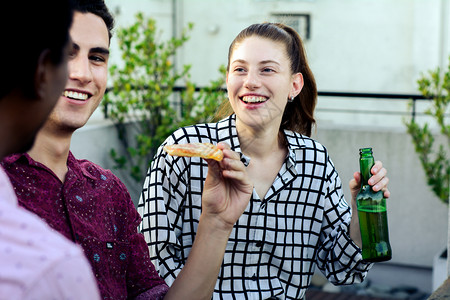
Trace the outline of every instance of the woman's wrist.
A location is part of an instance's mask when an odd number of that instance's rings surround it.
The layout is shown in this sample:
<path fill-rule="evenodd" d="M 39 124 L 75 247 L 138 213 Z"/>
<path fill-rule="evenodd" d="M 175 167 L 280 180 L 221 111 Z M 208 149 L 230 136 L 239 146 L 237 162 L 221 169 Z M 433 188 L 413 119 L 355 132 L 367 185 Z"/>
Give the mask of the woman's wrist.
<path fill-rule="evenodd" d="M 211 235 L 215 239 L 224 239 L 228 240 L 229 236 L 230 235 L 234 225 L 224 221 L 218 215 L 208 214 L 203 212 L 200 217 L 199 222 L 199 226 L 197 234 L 201 231 L 205 234 Z"/>

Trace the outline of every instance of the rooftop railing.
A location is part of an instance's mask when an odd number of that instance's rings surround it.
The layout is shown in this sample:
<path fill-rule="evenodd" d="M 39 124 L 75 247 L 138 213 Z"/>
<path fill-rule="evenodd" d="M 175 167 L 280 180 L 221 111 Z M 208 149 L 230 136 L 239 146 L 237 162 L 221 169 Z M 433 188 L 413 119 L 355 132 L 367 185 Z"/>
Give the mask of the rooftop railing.
<path fill-rule="evenodd" d="M 319 91 L 317 96 L 344 98 L 354 99 L 358 98 L 369 99 L 382 99 L 396 101 L 401 101 L 405 102 L 411 101 L 411 111 L 409 112 L 404 110 L 396 111 L 389 110 L 383 109 L 348 109 L 344 108 L 340 109 L 334 108 L 318 108 L 319 111 L 325 111 L 338 112 L 371 114 L 400 115 L 406 116 L 410 115 L 413 120 L 415 119 L 417 115 L 425 115 L 425 112 L 417 112 L 417 105 L 418 101 L 425 101 L 429 102 L 431 100 L 425 98 L 421 95 L 417 94 L 400 94 L 378 93 L 345 92 L 333 92 Z"/>
<path fill-rule="evenodd" d="M 328 106 L 318 105 L 315 112 L 337 113 L 341 113 L 361 115 L 365 114 L 394 115 L 406 117 L 410 116 L 414 120 L 419 116 L 426 116 L 425 109 L 418 109 L 419 102 L 425 103 L 430 102 L 430 99 L 425 98 L 419 94 L 405 94 L 383 93 L 346 92 L 326 91 L 319 91 L 318 94 L 319 100 L 326 98 L 331 98 L 343 100 L 349 100 L 346 105 L 337 104 Z M 381 104 L 381 109 L 375 107 L 378 105 L 352 105 L 352 101 L 363 100 L 378 100 L 395 101 L 392 103 L 398 103 L 402 102 L 408 105 L 398 106 L 397 109 Z M 185 90 L 185 87 L 181 86 L 175 86 L 174 92 L 179 93 Z M 179 110 L 183 110 L 182 98 L 177 104 Z M 108 119 L 108 109 L 107 106 L 104 110 L 104 117 Z M 199 91 L 201 88 L 197 86 L 196 91 Z M 226 93 L 226 88 L 222 90 Z M 446 117 L 450 117 L 449 113 Z"/>

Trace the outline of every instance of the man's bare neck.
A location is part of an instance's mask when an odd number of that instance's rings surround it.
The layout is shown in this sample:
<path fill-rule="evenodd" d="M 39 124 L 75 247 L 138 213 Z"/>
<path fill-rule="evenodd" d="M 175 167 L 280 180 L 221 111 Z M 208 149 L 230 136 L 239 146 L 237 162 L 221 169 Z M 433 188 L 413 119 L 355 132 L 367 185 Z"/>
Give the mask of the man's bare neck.
<path fill-rule="evenodd" d="M 71 135 L 56 135 L 45 132 L 45 130 L 41 130 L 36 137 L 34 145 L 28 153 L 32 159 L 43 164 L 54 172 L 63 183 L 68 170 L 67 167 L 67 162 L 70 149 Z"/>

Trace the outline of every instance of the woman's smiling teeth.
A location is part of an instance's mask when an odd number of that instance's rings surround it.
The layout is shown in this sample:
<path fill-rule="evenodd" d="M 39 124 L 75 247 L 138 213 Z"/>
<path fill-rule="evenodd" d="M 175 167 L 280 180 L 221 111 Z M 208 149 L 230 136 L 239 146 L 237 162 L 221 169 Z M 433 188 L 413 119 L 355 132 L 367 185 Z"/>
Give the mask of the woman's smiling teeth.
<path fill-rule="evenodd" d="M 267 99 L 266 97 L 258 96 L 243 96 L 242 99 L 243 102 L 248 103 L 259 103 L 267 101 Z"/>
<path fill-rule="evenodd" d="M 83 101 L 88 99 L 89 95 L 85 93 L 72 91 L 64 91 L 63 95 L 68 98 L 70 98 L 76 100 L 81 100 Z"/>

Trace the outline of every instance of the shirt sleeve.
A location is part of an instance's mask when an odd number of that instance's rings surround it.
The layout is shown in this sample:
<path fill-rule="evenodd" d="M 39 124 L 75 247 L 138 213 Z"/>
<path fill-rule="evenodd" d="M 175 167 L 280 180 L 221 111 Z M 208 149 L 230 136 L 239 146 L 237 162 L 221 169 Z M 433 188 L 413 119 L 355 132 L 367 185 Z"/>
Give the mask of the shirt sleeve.
<path fill-rule="evenodd" d="M 183 267 L 185 259 L 182 248 L 183 242 L 181 237 L 182 227 L 182 215 L 179 211 L 183 198 L 187 191 L 186 185 L 183 179 L 183 158 L 169 156 L 163 150 L 164 143 L 159 149 L 153 161 L 145 180 L 140 200 L 139 199 L 138 210 L 143 218 L 140 228 L 150 249 L 150 256 L 153 263 L 161 276 L 165 279 L 166 283 L 170 286 L 173 282 Z"/>
<path fill-rule="evenodd" d="M 324 214 L 319 246 L 316 260 L 318 268 L 322 271 L 329 281 L 335 284 L 350 284 L 362 282 L 373 264 L 367 263 L 362 260 L 361 250 L 352 240 L 349 235 L 349 229 L 352 213 L 351 209 L 345 200 L 343 194 L 341 181 L 332 162 L 328 156 L 327 161 L 325 187 L 325 197 Z"/>
<path fill-rule="evenodd" d="M 126 200 L 128 203 L 128 222 L 127 226 L 129 251 L 130 257 L 128 258 L 127 271 L 127 293 L 130 298 L 134 298 L 143 293 L 151 291 L 159 291 L 160 294 L 167 290 L 167 286 L 163 279 L 160 277 L 150 259 L 148 248 L 143 235 L 138 232 L 138 227 L 141 221 L 140 215 L 138 213 L 125 186 L 120 182 L 124 190 Z"/>
<path fill-rule="evenodd" d="M 58 261 L 32 285 L 30 287 L 23 296 L 22 300 L 51 299 L 68 299 L 91 300 L 100 299 L 97 283 L 93 275 L 92 271 L 88 262 L 81 251 L 77 251 L 77 255 L 68 256 Z"/>

